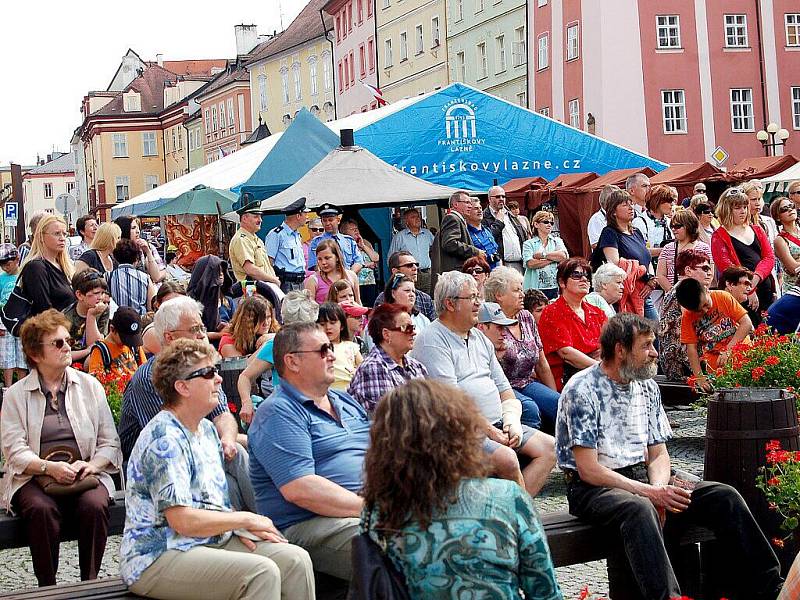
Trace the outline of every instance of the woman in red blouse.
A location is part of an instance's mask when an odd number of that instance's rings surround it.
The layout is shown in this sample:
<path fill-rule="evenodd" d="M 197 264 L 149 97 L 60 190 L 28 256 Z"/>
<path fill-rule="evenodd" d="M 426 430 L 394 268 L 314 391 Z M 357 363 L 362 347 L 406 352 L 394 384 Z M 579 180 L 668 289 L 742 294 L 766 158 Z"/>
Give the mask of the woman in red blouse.
<path fill-rule="evenodd" d="M 539 322 L 540 336 L 559 392 L 572 374 L 597 363 L 599 359 L 599 339 L 601 330 L 607 319 L 605 312 L 583 300 L 589 292 L 592 271 L 589 264 L 584 258 L 576 257 L 560 262 L 557 272 L 557 282 L 561 293 L 556 301 L 545 307 Z"/>

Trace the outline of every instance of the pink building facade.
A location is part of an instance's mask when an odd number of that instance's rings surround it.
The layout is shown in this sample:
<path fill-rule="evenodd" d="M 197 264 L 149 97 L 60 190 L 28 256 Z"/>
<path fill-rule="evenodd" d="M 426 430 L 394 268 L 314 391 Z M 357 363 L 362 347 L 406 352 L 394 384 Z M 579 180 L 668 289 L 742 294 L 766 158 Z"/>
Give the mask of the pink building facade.
<path fill-rule="evenodd" d="M 675 0 L 667 4 L 641 0 L 599 1 L 529 0 L 528 17 L 530 54 L 528 88 L 530 108 L 668 163 L 709 161 L 718 146 L 730 155 L 726 167 L 744 158 L 766 154 L 755 134 L 772 122 L 791 132 L 785 146 L 774 149 L 776 154 L 791 153 L 800 156 L 800 4 L 795 0 Z"/>
<path fill-rule="evenodd" d="M 339 118 L 360 112 L 365 112 L 377 107 L 377 103 L 372 92 L 361 82 L 378 87 L 374 0 L 332 0 L 322 9 L 333 18 L 334 24 L 333 56 L 335 85 L 336 116 Z"/>

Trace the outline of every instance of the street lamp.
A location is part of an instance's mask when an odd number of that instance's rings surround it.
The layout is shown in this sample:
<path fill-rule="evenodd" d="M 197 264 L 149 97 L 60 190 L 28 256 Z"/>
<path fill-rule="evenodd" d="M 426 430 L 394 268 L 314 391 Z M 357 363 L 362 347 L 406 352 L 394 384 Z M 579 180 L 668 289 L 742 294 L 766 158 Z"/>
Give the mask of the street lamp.
<path fill-rule="evenodd" d="M 776 152 L 776 148 L 784 146 L 790 134 L 788 130 L 773 122 L 771 122 L 767 125 L 766 130 L 761 130 L 756 133 L 757 140 L 761 143 L 765 150 L 766 156 L 775 156 Z"/>

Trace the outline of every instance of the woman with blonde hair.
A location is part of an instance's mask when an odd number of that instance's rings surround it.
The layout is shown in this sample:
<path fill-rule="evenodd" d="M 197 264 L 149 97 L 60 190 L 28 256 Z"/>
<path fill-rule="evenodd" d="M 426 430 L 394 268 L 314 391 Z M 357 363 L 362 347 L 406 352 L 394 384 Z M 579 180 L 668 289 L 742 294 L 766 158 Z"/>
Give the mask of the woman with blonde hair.
<path fill-rule="evenodd" d="M 525 241 L 522 249 L 523 261 L 525 265 L 524 289 L 540 289 L 551 301 L 558 296 L 558 285 L 556 281 L 556 272 L 558 263 L 570 257 L 563 241 L 558 237 L 552 235 L 554 223 L 554 216 L 550 211 L 540 210 L 532 217 L 533 237 Z"/>
<path fill-rule="evenodd" d="M 305 280 L 304 286 L 319 304 L 326 302 L 330 287 L 339 280 L 345 280 L 349 282 L 354 291 L 356 303 L 361 304 L 357 274 L 346 269 L 343 254 L 336 240 L 330 239 L 325 239 L 316 247 L 315 252 L 317 259 L 317 271 Z"/>
<path fill-rule="evenodd" d="M 749 222 L 753 225 L 759 225 L 765 230 L 768 235 L 770 242 L 773 243 L 778 233 L 776 222 L 772 217 L 762 214 L 764 206 L 763 195 L 763 186 L 759 180 L 751 180 L 741 185 L 740 188 L 747 197 L 749 202 Z"/>
<path fill-rule="evenodd" d="M 75 263 L 75 271 L 80 272 L 89 268 L 93 268 L 102 274 L 110 273 L 113 269 L 117 267 L 117 262 L 113 257 L 112 253 L 117 243 L 121 238 L 121 230 L 119 226 L 113 223 L 103 223 L 98 228 L 90 249 L 83 253 Z"/>
<path fill-rule="evenodd" d="M 71 279 L 74 273 L 74 266 L 68 255 L 67 244 L 67 225 L 62 217 L 55 215 L 47 215 L 41 219 L 34 234 L 31 249 L 25 259 L 19 279 L 24 295 L 32 303 L 29 318 L 51 308 L 62 311 L 76 301 L 71 285 Z"/>
<path fill-rule="evenodd" d="M 254 296 L 243 299 L 239 304 L 230 323 L 230 332 L 223 335 L 220 341 L 219 350 L 223 358 L 229 358 L 245 356 L 252 354 L 274 335 L 280 328 L 275 318 L 273 306 L 263 298 Z"/>

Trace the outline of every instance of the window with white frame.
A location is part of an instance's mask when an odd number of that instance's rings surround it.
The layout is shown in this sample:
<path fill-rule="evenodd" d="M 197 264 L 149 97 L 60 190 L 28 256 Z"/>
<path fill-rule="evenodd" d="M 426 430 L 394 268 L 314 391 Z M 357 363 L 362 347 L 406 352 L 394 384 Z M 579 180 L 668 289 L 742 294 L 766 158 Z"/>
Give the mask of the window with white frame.
<path fill-rule="evenodd" d="M 206 108 L 204 112 L 205 114 L 205 130 L 208 135 L 211 131 L 211 120 L 210 109 Z"/>
<path fill-rule="evenodd" d="M 685 91 L 682 89 L 669 89 L 661 91 L 662 99 L 663 129 L 664 133 L 670 134 L 675 133 L 687 133 L 687 125 L 685 101 Z"/>
<path fill-rule="evenodd" d="M 463 20 L 463 0 L 455 0 L 454 4 L 455 16 L 455 21 L 457 22 Z"/>
<path fill-rule="evenodd" d="M 483 11 L 484 9 L 484 0 L 475 0 L 475 12 L 476 14 Z"/>
<path fill-rule="evenodd" d="M 175 151 L 179 148 L 177 144 L 175 127 L 171 128 L 170 129 L 172 144 L 172 150 Z"/>
<path fill-rule="evenodd" d="M 157 156 L 156 141 L 156 133 L 151 131 L 142 132 L 142 156 Z"/>
<path fill-rule="evenodd" d="M 579 56 L 579 26 L 576 22 L 572 24 L 568 25 L 566 39 L 566 61 L 577 59 Z"/>
<path fill-rule="evenodd" d="M 744 14 L 724 14 L 725 38 L 725 46 L 733 48 L 738 47 L 748 47 L 747 22 L 747 16 Z"/>
<path fill-rule="evenodd" d="M 258 76 L 259 103 L 260 110 L 263 111 L 267 109 L 268 105 L 268 99 L 267 76 L 263 74 Z"/>
<path fill-rule="evenodd" d="M 124 112 L 141 112 L 141 97 L 139 93 L 132 89 L 131 91 L 123 95 L 123 108 Z"/>
<path fill-rule="evenodd" d="M 537 40 L 537 69 L 541 70 L 549 67 L 549 33 L 544 34 L 539 36 Z"/>
<path fill-rule="evenodd" d="M 434 15 L 431 20 L 431 45 L 434 49 L 440 45 L 440 34 L 439 17 Z"/>
<path fill-rule="evenodd" d="M 189 133 L 189 148 L 188 148 L 190 152 L 194 151 L 196 149 L 195 130 L 190 130 Z"/>
<path fill-rule="evenodd" d="M 113 133 L 113 157 L 128 157 L 127 134 L 123 133 Z"/>
<path fill-rule="evenodd" d="M 424 36 L 422 23 L 415 26 L 416 53 L 417 54 L 421 54 L 424 50 Z"/>
<path fill-rule="evenodd" d="M 300 100 L 302 96 L 302 85 L 300 65 L 298 63 L 294 63 L 292 67 L 293 75 L 295 100 Z"/>
<path fill-rule="evenodd" d="M 144 187 L 145 191 L 149 191 L 159 186 L 159 179 L 157 175 L 144 175 Z"/>
<path fill-rule="evenodd" d="M 793 125 L 794 129 L 800 130 L 800 87 L 791 87 L 791 105 Z"/>
<path fill-rule="evenodd" d="M 518 105 L 523 107 L 527 106 L 527 92 L 523 91 L 516 94 L 517 103 Z"/>
<path fill-rule="evenodd" d="M 285 67 L 281 69 L 281 77 L 282 93 L 283 103 L 288 105 L 289 101 L 289 90 L 288 71 Z"/>
<path fill-rule="evenodd" d="M 374 38 L 370 37 L 367 44 L 367 53 L 368 67 L 369 73 L 374 72 L 375 68 L 375 53 Z"/>
<path fill-rule="evenodd" d="M 327 51 L 322 53 L 323 69 L 323 81 L 324 91 L 327 92 L 331 91 L 333 83 L 332 79 L 332 66 L 330 58 L 330 55 Z"/>
<path fill-rule="evenodd" d="M 130 196 L 129 191 L 129 176 L 115 176 L 115 184 L 116 202 L 123 202 L 128 200 Z"/>
<path fill-rule="evenodd" d="M 576 97 L 575 99 L 570 100 L 568 104 L 569 122 L 572 127 L 580 129 L 581 125 L 580 102 Z"/>
<path fill-rule="evenodd" d="M 514 40 L 512 46 L 512 61 L 513 67 L 517 67 L 527 63 L 526 49 L 525 26 L 515 28 L 514 33 Z"/>
<path fill-rule="evenodd" d="M 212 122 L 212 131 L 217 131 L 218 127 L 217 113 L 217 109 L 216 106 L 212 106 L 211 108 Z"/>
<path fill-rule="evenodd" d="M 550 107 L 543 107 L 538 111 L 541 115 L 549 117 L 550 115 Z"/>
<path fill-rule="evenodd" d="M 460 51 L 456 53 L 456 75 L 457 81 L 464 82 L 466 79 L 465 56 L 464 51 Z"/>
<path fill-rule="evenodd" d="M 316 96 L 318 93 L 318 85 L 317 62 L 316 57 L 312 57 L 309 61 L 310 93 L 312 96 Z"/>
<path fill-rule="evenodd" d="M 656 15 L 657 29 L 657 48 L 664 49 L 677 48 L 681 48 L 680 34 L 679 15 Z"/>
<path fill-rule="evenodd" d="M 229 127 L 235 128 L 235 118 L 234 105 L 233 98 L 228 98 L 227 103 L 228 121 Z M 179 138 L 179 144 L 180 142 L 180 136 Z"/>
<path fill-rule="evenodd" d="M 731 118 L 733 132 L 750 132 L 755 131 L 754 122 L 754 118 L 753 97 L 751 88 L 735 88 L 730 90 Z"/>
<path fill-rule="evenodd" d="M 67 193 L 71 194 L 74 193 L 75 187 L 76 186 L 75 182 L 67 182 L 66 185 L 66 189 Z"/>
<path fill-rule="evenodd" d="M 796 47 L 800 46 L 800 13 L 785 13 L 785 20 L 786 45 L 790 47 Z"/>
<path fill-rule="evenodd" d="M 390 0 L 383 0 L 383 8 L 385 9 L 390 7 Z"/>
<path fill-rule="evenodd" d="M 506 70 L 506 60 L 505 39 L 504 35 L 500 35 L 495 38 L 496 71 L 498 74 Z"/>
<path fill-rule="evenodd" d="M 224 129 L 226 126 L 225 105 L 224 102 L 220 102 L 218 106 L 219 122 L 220 129 Z M 173 141 L 173 147 L 175 147 L 174 140 Z"/>
<path fill-rule="evenodd" d="M 408 59 L 408 55 L 407 32 L 403 31 L 404 32 L 400 32 L 400 62 Z"/>
<path fill-rule="evenodd" d="M 385 62 L 385 67 L 389 67 L 393 66 L 392 42 L 391 38 L 387 38 L 384 42 Z"/>
<path fill-rule="evenodd" d="M 51 183 L 44 183 L 44 198 L 52 198 L 53 196 L 53 184 Z"/>
<path fill-rule="evenodd" d="M 477 62 L 478 74 L 477 79 L 482 79 L 488 76 L 488 68 L 486 50 L 486 46 L 485 42 L 481 42 L 476 45 L 476 58 Z"/>

